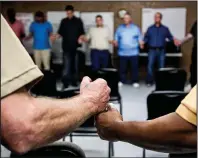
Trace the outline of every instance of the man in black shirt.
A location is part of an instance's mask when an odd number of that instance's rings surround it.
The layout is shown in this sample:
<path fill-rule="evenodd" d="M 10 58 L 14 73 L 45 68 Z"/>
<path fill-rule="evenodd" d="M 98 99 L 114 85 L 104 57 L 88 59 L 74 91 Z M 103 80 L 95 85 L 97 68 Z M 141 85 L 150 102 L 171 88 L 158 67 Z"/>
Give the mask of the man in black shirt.
<path fill-rule="evenodd" d="M 69 5 L 65 8 L 67 14 L 67 18 L 62 19 L 58 30 L 58 34 L 52 37 L 52 40 L 54 40 L 60 37 L 62 37 L 63 60 L 64 67 L 63 70 L 63 78 L 62 80 L 65 88 L 67 88 L 69 84 L 72 84 L 74 86 L 78 85 L 77 84 L 77 56 L 78 56 L 77 52 L 77 48 L 80 47 L 81 39 L 82 39 L 85 32 L 84 31 L 83 24 L 80 18 L 75 17 L 74 14 L 74 10 L 73 6 Z"/>
<path fill-rule="evenodd" d="M 194 87 L 196 85 L 197 81 L 197 21 L 195 21 L 190 31 L 187 35 L 181 42 L 181 44 L 185 43 L 185 42 L 189 41 L 189 40 L 194 38 L 194 42 L 192 52 L 191 61 L 192 61 L 190 69 L 191 75 L 190 82 L 192 87 Z"/>

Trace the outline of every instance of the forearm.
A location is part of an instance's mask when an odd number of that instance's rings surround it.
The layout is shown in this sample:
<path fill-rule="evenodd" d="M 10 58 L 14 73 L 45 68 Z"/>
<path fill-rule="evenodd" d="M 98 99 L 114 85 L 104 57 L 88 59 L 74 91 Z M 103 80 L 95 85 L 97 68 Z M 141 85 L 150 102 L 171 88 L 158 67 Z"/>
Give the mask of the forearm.
<path fill-rule="evenodd" d="M 115 126 L 114 127 L 116 132 L 119 139 L 119 140 L 131 143 L 144 148 L 161 152 L 176 153 L 185 153 L 192 152 L 196 151 L 196 127 L 186 122 L 186 126 L 190 126 L 188 127 L 192 130 L 186 130 L 181 122 L 182 121 L 180 117 L 175 113 L 173 113 L 153 120 L 142 122 L 128 121 L 130 122 L 117 122 Z"/>
<path fill-rule="evenodd" d="M 34 128 L 35 129 L 33 134 L 34 138 L 31 143 L 33 144 L 34 148 L 47 143 L 52 142 L 61 138 L 69 133 L 82 124 L 87 119 L 92 115 L 94 110 L 93 110 L 91 105 L 81 96 L 79 96 L 69 99 L 58 100 L 47 98 L 36 98 L 34 102 L 35 106 L 37 106 L 36 109 L 40 112 L 37 112 L 37 113 L 32 120 L 32 124 Z"/>
<path fill-rule="evenodd" d="M 2 123 L 2 127 L 1 131 L 3 139 L 10 149 L 20 153 L 28 152 L 27 151 L 41 146 L 57 140 L 61 138 L 66 135 L 81 124 L 88 118 L 92 115 L 94 110 L 88 101 L 81 95 L 71 99 L 63 99 L 39 98 L 34 98 L 29 95 L 24 89 L 22 91 L 7 97 L 7 98 L 2 100 L 2 111 L 4 112 L 1 116 Z M 13 108 L 13 106 L 18 107 L 20 108 Z M 6 113 L 7 110 L 10 113 Z"/>

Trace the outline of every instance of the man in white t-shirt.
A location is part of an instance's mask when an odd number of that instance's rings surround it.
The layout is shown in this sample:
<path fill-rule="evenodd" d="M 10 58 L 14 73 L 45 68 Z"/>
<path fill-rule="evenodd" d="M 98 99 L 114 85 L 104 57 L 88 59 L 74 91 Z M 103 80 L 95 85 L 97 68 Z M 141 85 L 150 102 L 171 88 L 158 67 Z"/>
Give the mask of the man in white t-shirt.
<path fill-rule="evenodd" d="M 85 42 L 90 42 L 91 56 L 92 68 L 93 70 L 97 70 L 101 68 L 105 68 L 108 66 L 109 56 L 109 45 L 111 42 L 111 36 L 110 31 L 108 27 L 104 26 L 103 22 L 103 18 L 101 15 L 97 15 L 95 21 L 96 19 L 96 25 L 95 27 L 91 27 L 88 32 L 84 39 Z"/>

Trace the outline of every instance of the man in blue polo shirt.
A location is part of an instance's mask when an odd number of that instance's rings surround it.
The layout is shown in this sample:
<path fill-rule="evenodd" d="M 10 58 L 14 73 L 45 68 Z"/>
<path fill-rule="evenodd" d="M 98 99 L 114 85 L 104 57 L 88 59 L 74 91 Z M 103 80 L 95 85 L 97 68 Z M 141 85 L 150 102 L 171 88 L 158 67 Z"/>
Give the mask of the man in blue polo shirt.
<path fill-rule="evenodd" d="M 35 21 L 33 22 L 32 23 L 30 27 L 30 34 L 25 38 L 26 40 L 31 38 L 32 36 L 33 38 L 33 44 L 34 54 L 33 54 L 36 65 L 41 69 L 41 65 L 43 62 L 44 70 L 49 71 L 50 69 L 50 56 L 51 58 L 50 51 L 50 43 L 49 38 L 53 31 L 51 23 L 45 20 L 45 16 L 43 12 L 39 11 L 35 13 Z"/>
<path fill-rule="evenodd" d="M 126 84 L 127 82 L 126 78 L 127 72 L 127 66 L 128 62 L 130 62 L 131 68 L 131 73 L 132 75 L 130 84 L 131 82 L 135 88 L 139 87 L 138 78 L 138 63 L 139 49 L 139 45 L 142 44 L 142 37 L 141 32 L 138 26 L 132 23 L 131 17 L 130 14 L 126 13 L 123 19 L 124 23 L 125 24 L 121 24 L 117 29 L 115 35 L 115 39 L 114 43 L 117 47 L 118 45 L 118 54 L 120 58 L 120 65 L 119 69 L 120 73 L 120 79 L 122 83 Z"/>
<path fill-rule="evenodd" d="M 144 39 L 144 43 L 147 43 L 148 45 L 149 50 L 148 55 L 148 65 L 147 69 L 148 72 L 146 81 L 148 86 L 151 86 L 153 83 L 153 67 L 156 59 L 157 57 L 158 64 L 158 68 L 163 68 L 165 64 L 165 53 L 166 39 L 168 39 L 170 41 L 174 41 L 175 45 L 176 43 L 176 46 L 179 41 L 173 37 L 168 28 L 161 23 L 162 18 L 162 14 L 158 12 L 157 12 L 154 17 L 155 23 L 149 27 L 145 35 Z"/>

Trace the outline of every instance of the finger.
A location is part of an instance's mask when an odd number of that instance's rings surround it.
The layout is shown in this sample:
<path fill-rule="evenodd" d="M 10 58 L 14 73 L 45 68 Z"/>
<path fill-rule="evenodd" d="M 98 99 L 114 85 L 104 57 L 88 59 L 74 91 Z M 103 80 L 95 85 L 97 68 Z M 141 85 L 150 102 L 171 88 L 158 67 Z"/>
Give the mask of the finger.
<path fill-rule="evenodd" d="M 82 81 L 81 84 L 81 86 L 79 87 L 83 88 L 88 84 L 91 82 L 91 78 L 90 78 L 87 76 L 85 76 Z"/>
<path fill-rule="evenodd" d="M 104 85 L 108 85 L 107 84 L 106 80 L 102 79 L 103 78 L 99 78 L 97 79 L 93 82 L 99 83 Z"/>

